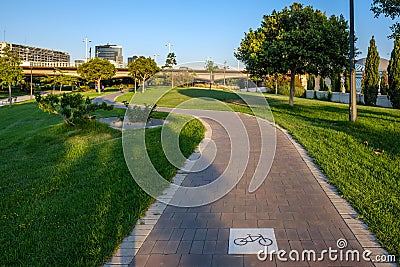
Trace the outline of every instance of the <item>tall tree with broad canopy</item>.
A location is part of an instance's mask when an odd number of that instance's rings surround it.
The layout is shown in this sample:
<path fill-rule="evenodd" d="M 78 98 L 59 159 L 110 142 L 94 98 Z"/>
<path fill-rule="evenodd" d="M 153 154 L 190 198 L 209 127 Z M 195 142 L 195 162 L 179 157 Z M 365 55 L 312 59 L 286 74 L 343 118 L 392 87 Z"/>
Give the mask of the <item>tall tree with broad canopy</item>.
<path fill-rule="evenodd" d="M 286 7 L 280 12 L 274 10 L 271 15 L 265 15 L 260 28 L 253 30 L 251 28 L 245 36 L 235 54 L 236 58 L 242 61 L 246 65 L 246 69 L 251 73 L 263 77 L 268 74 L 280 73 L 283 74 L 290 73 L 291 80 L 290 85 L 290 92 L 289 105 L 294 106 L 294 96 L 295 78 L 297 74 L 303 74 L 307 73 L 317 75 L 321 75 L 327 77 L 336 73 L 343 71 L 348 64 L 349 58 L 349 42 L 350 37 L 348 23 L 341 14 L 339 17 L 333 15 L 328 18 L 325 13 L 318 10 L 314 10 L 312 6 L 304 6 L 298 3 L 294 3 L 290 7 Z"/>
<path fill-rule="evenodd" d="M 148 58 L 141 56 L 137 58 L 132 62 L 128 64 L 128 70 L 131 76 L 135 79 L 137 79 L 142 82 L 142 93 L 144 92 L 145 88 L 145 81 L 160 71 L 160 69 L 152 58 L 148 57 Z M 136 88 L 135 91 L 136 93 Z"/>
<path fill-rule="evenodd" d="M 8 86 L 9 92 L 9 106 L 12 107 L 12 86 L 15 86 L 19 84 L 23 81 L 23 70 L 20 65 L 21 61 L 17 54 L 13 52 L 9 46 L 6 46 L 2 51 L 2 55 L 0 55 L 0 85 Z"/>
<path fill-rule="evenodd" d="M 78 73 L 81 77 L 89 82 L 95 82 L 97 86 L 99 95 L 101 92 L 101 82 L 102 80 L 106 80 L 111 78 L 115 75 L 116 71 L 116 70 L 115 66 L 108 61 L 109 60 L 98 58 L 94 58 L 83 64 L 78 67 L 77 70 Z"/>
<path fill-rule="evenodd" d="M 385 17 L 389 17 L 393 20 L 400 16 L 400 1 L 398 0 L 374 0 L 371 6 L 371 11 L 373 11 L 377 19 L 381 14 L 385 16 Z M 399 36 L 400 32 L 400 23 L 396 22 L 389 28 L 391 29 L 393 34 L 388 37 L 392 38 L 395 38 Z"/>
<path fill-rule="evenodd" d="M 380 78 L 379 71 L 380 58 L 377 49 L 375 42 L 374 36 L 372 36 L 369 47 L 366 61 L 365 66 L 365 75 L 364 79 L 362 83 L 363 87 L 362 89 L 364 94 L 364 100 L 365 104 L 370 105 L 375 105 L 376 103 L 379 87 Z"/>

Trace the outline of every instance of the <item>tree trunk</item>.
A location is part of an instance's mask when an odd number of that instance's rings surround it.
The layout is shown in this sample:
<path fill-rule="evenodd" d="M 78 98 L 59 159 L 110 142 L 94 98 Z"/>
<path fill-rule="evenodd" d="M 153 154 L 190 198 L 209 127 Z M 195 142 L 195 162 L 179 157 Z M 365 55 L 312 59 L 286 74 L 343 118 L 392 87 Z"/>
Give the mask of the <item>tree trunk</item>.
<path fill-rule="evenodd" d="M 145 91 L 145 79 L 143 79 L 142 86 L 142 93 L 146 92 Z"/>
<path fill-rule="evenodd" d="M 275 83 L 275 94 L 278 94 L 278 83 L 277 79 L 278 79 L 276 76 Z"/>
<path fill-rule="evenodd" d="M 291 74 L 290 91 L 289 104 L 290 106 L 294 106 L 294 100 L 295 84 L 295 77 L 296 75 L 295 70 L 291 70 Z"/>
<path fill-rule="evenodd" d="M 98 89 L 98 93 L 101 94 L 101 80 L 100 78 L 97 82 Z"/>
<path fill-rule="evenodd" d="M 60 83 L 60 93 L 61 95 L 63 85 L 64 84 Z"/>
<path fill-rule="evenodd" d="M 137 87 L 137 80 L 135 77 L 134 82 L 134 92 L 136 95 Z"/>
<path fill-rule="evenodd" d="M 11 85 L 9 85 L 9 106 L 11 109 L 12 105 L 12 98 Z"/>

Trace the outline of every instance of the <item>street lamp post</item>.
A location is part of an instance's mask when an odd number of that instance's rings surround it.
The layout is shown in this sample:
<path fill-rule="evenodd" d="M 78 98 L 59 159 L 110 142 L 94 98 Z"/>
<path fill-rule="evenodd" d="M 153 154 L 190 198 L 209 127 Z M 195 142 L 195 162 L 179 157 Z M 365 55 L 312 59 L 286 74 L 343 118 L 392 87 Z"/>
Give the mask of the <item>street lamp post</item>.
<path fill-rule="evenodd" d="M 168 47 L 168 53 L 171 53 L 171 47 L 174 46 L 173 44 L 169 43 L 164 45 Z"/>
<path fill-rule="evenodd" d="M 157 65 L 157 57 L 160 55 L 158 54 L 154 54 L 153 57 L 154 55 L 154 60 L 156 63 Z"/>
<path fill-rule="evenodd" d="M 54 95 L 55 91 L 55 83 L 56 79 L 55 81 L 56 77 L 55 78 L 56 74 L 56 71 L 57 70 L 53 69 L 54 76 L 53 77 L 53 92 L 52 92 Z"/>
<path fill-rule="evenodd" d="M 32 72 L 33 66 L 33 62 L 30 62 L 30 99 L 34 98 L 33 97 L 33 83 L 32 85 L 33 81 L 33 77 Z"/>
<path fill-rule="evenodd" d="M 355 36 L 354 31 L 354 0 L 350 0 L 350 80 L 350 95 L 349 116 L 349 120 L 353 122 L 357 121 L 357 109 L 356 80 L 355 59 L 355 49 L 354 45 L 355 39 L 354 41 Z"/>
<path fill-rule="evenodd" d="M 88 43 L 93 42 L 86 37 L 85 38 L 82 42 L 85 42 L 85 62 L 87 62 L 88 58 Z"/>

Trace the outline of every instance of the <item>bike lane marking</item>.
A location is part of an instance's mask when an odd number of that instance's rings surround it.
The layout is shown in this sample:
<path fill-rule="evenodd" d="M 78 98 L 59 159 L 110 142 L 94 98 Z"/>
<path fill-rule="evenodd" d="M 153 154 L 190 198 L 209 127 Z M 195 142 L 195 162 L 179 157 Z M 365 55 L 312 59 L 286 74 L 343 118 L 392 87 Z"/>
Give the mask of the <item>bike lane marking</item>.
<path fill-rule="evenodd" d="M 275 253 L 278 251 L 278 247 L 275 235 L 273 228 L 231 228 L 229 238 L 229 247 L 228 254 L 258 254 L 259 250 L 267 251 L 268 254 Z"/>

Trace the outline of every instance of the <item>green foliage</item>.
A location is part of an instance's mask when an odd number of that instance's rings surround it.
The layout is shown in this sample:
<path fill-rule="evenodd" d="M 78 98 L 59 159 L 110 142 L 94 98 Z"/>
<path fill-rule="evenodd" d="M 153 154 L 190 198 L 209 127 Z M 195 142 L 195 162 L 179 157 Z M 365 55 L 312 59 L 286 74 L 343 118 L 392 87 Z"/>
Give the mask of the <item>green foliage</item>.
<path fill-rule="evenodd" d="M 284 85 L 286 86 L 280 86 L 278 89 L 278 94 L 285 95 L 285 96 L 289 96 L 290 94 L 290 86 L 288 85 Z M 297 97 L 303 97 L 305 95 L 305 91 L 306 91 L 303 87 L 295 86 L 294 96 Z"/>
<path fill-rule="evenodd" d="M 389 87 L 388 74 L 386 70 L 385 69 L 382 73 L 380 85 L 380 91 L 382 95 L 387 95 L 388 87 Z"/>
<path fill-rule="evenodd" d="M 146 80 L 160 71 L 160 69 L 152 58 L 148 57 L 148 58 L 141 56 L 136 58 L 133 62 L 129 63 L 128 68 L 129 73 L 135 81 L 135 93 L 136 91 L 136 81 L 138 81 L 142 82 L 142 92 L 144 92 L 145 88 L 145 84 Z"/>
<path fill-rule="evenodd" d="M 161 68 L 173 68 L 173 66 L 177 65 L 176 56 L 174 52 L 169 52 L 167 56 L 165 65 Z"/>
<path fill-rule="evenodd" d="M 2 57 L 0 54 L 0 86 L 8 86 L 9 90 L 9 99 L 11 100 L 12 96 L 11 87 L 20 84 L 23 80 L 23 70 L 20 65 L 21 61 L 17 54 L 13 52 L 9 46 L 5 46 L 2 52 Z M 12 101 L 9 101 L 10 108 L 12 105 Z"/>
<path fill-rule="evenodd" d="M 311 75 L 313 74 L 309 75 L 309 77 L 307 81 L 307 90 L 315 90 L 315 75 Z"/>
<path fill-rule="evenodd" d="M 391 54 L 391 58 L 388 69 L 388 83 L 389 81 L 388 95 L 392 104 L 394 108 L 400 108 L 400 38 L 396 38 L 395 42 L 394 43 L 394 47 Z"/>
<path fill-rule="evenodd" d="M 342 79 L 340 74 L 334 74 L 332 78 L 331 79 L 331 91 L 336 92 L 341 92 L 342 90 Z"/>
<path fill-rule="evenodd" d="M 114 106 L 108 105 L 104 102 L 102 104 L 92 103 L 89 97 L 84 98 L 84 96 L 80 93 L 56 95 L 50 94 L 44 97 L 38 92 L 35 96 L 39 108 L 43 111 L 48 113 L 52 113 L 60 116 L 68 125 L 75 126 L 75 124 L 84 121 L 86 121 L 91 118 L 91 113 L 96 111 L 100 109 L 107 110 L 112 110 Z"/>
<path fill-rule="evenodd" d="M 341 71 L 344 67 L 348 65 L 349 57 L 349 40 L 348 25 L 343 16 L 338 17 L 334 16 L 327 18 L 326 14 L 309 6 L 304 7 L 302 4 L 294 3 L 289 8 L 285 7 L 281 12 L 273 11 L 271 15 L 265 15 L 260 28 L 254 31 L 251 29 L 245 36 L 235 54 L 237 58 L 246 64 L 246 68 L 250 73 L 258 75 L 262 77 L 273 72 L 286 73 L 289 69 L 292 76 L 291 91 L 294 91 L 294 81 L 296 74 L 304 73 L 328 75 L 332 73 Z M 288 104 L 293 105 L 292 93 Z"/>
<path fill-rule="evenodd" d="M 376 19 L 378 17 L 382 14 L 386 17 L 390 17 L 393 20 L 399 17 L 400 15 L 400 4 L 398 0 L 374 0 L 371 7 L 371 12 L 372 10 L 375 14 Z M 389 36 L 391 38 L 395 38 L 399 36 L 400 32 L 400 23 L 398 22 L 397 22 L 390 27 L 392 31 L 393 35 Z"/>
<path fill-rule="evenodd" d="M 97 83 L 98 89 L 98 93 L 101 93 L 101 82 L 102 80 L 106 80 L 111 78 L 115 75 L 116 71 L 115 66 L 108 61 L 109 60 L 98 58 L 94 58 L 85 63 L 81 65 L 77 68 L 77 73 L 84 79 L 89 82 L 93 82 Z"/>
<path fill-rule="evenodd" d="M 152 113 L 154 113 L 156 110 L 157 105 L 145 105 L 145 107 L 134 105 L 133 106 L 127 105 L 127 115 L 129 119 L 129 121 L 136 123 L 140 123 L 147 122 L 151 119 Z"/>
<path fill-rule="evenodd" d="M 368 50 L 368 53 L 365 66 L 365 76 L 362 83 L 363 87 L 362 89 L 363 91 L 365 104 L 370 105 L 375 105 L 376 103 L 379 87 L 379 69 L 380 59 L 375 42 L 374 36 L 372 36 Z"/>
<path fill-rule="evenodd" d="M 344 76 L 345 80 L 344 84 L 345 86 L 345 91 L 346 93 L 350 93 L 350 73 L 348 69 L 347 68 L 344 72 Z"/>
<path fill-rule="evenodd" d="M 324 77 L 320 77 L 319 82 L 319 91 L 328 91 L 329 89 L 325 82 L 325 78 Z"/>

